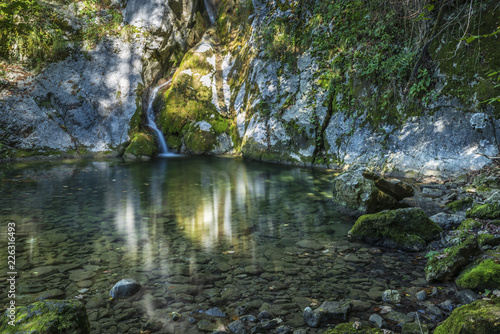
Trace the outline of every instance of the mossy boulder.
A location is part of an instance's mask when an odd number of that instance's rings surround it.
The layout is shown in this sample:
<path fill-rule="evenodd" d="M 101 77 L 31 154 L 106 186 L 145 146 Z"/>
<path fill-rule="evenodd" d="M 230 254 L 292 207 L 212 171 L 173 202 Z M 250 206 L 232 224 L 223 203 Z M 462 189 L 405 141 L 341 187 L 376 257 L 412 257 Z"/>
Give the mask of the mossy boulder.
<path fill-rule="evenodd" d="M 330 329 L 323 333 L 324 334 L 373 334 L 384 333 L 384 331 L 380 329 L 361 325 L 359 326 L 353 322 L 350 322 L 346 323 L 342 323 L 338 325 L 334 328 Z"/>
<path fill-rule="evenodd" d="M 500 298 L 496 298 L 491 300 L 480 300 L 458 308 L 453 311 L 448 319 L 447 319 L 435 329 L 434 334 L 448 334 L 452 333 L 457 334 L 500 334 Z"/>
<path fill-rule="evenodd" d="M 333 201 L 345 212 L 354 215 L 359 215 L 368 214 L 390 209 L 395 209 L 399 207 L 398 201 L 393 197 L 383 192 L 376 187 L 375 181 L 364 176 L 365 170 L 363 167 L 356 167 L 338 175 L 333 181 L 332 189 L 333 195 Z"/>
<path fill-rule="evenodd" d="M 479 205 L 475 205 L 470 209 L 466 212 L 466 217 L 469 218 L 474 218 L 490 220 L 496 219 L 500 219 L 500 203 L 486 203 L 488 204 Z"/>
<path fill-rule="evenodd" d="M 362 215 L 356 222 L 350 232 L 351 237 L 362 239 L 370 243 L 387 247 L 401 249 L 411 251 L 419 251 L 425 249 L 427 242 L 433 239 L 442 231 L 440 227 L 426 216 L 422 209 L 418 208 L 405 208 L 394 210 L 388 210 L 373 214 Z"/>
<path fill-rule="evenodd" d="M 500 288 L 500 264 L 496 262 L 497 260 L 490 258 L 491 259 L 482 260 L 475 264 L 471 267 L 462 272 L 456 280 L 456 284 L 461 288 L 466 289 L 490 289 L 492 290 Z"/>
<path fill-rule="evenodd" d="M 471 230 L 475 230 L 480 228 L 484 225 L 482 223 L 476 220 L 469 218 L 468 218 L 461 223 L 457 229 L 460 230 L 464 231 Z"/>
<path fill-rule="evenodd" d="M 148 157 L 152 157 L 158 153 L 158 149 L 156 139 L 153 135 L 141 132 L 136 134 L 132 139 L 129 145 L 126 149 L 124 155 L 126 158 L 133 159 Z"/>
<path fill-rule="evenodd" d="M 62 301 L 58 300 L 48 300 L 37 302 L 24 307 L 17 308 L 15 316 L 14 326 L 9 325 L 9 313 L 8 309 L 0 322 L 0 333 L 6 333 L 19 334 L 23 333 L 40 334 L 60 334 L 64 333 L 81 334 L 85 334 L 90 333 L 90 326 L 85 307 L 81 302 L 74 300 L 66 300 Z"/>
<path fill-rule="evenodd" d="M 480 248 L 476 236 L 470 235 L 465 241 L 458 245 L 444 250 L 441 254 L 437 254 L 429 260 L 425 268 L 426 279 L 429 281 L 444 281 L 453 279 L 462 269 L 473 261 L 473 257 L 480 253 Z"/>
<path fill-rule="evenodd" d="M 473 205 L 473 199 L 470 197 L 467 197 L 463 198 L 447 204 L 446 207 L 449 211 L 454 212 L 460 211 L 464 211 L 469 208 Z"/>

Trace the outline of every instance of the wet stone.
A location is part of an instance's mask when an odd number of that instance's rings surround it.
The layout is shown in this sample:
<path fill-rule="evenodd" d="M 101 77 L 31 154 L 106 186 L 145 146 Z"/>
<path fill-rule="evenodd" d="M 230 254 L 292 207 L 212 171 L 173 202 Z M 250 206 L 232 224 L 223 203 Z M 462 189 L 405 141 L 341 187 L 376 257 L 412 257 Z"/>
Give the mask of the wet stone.
<path fill-rule="evenodd" d="M 41 267 L 33 268 L 31 271 L 35 277 L 39 278 L 43 278 L 52 275 L 56 273 L 59 273 L 59 267 L 57 266 L 45 266 Z"/>
<path fill-rule="evenodd" d="M 324 246 L 314 240 L 300 240 L 302 241 L 298 241 L 295 245 L 301 248 L 314 250 L 317 251 L 324 249 Z"/>
<path fill-rule="evenodd" d="M 377 314 L 373 314 L 369 317 L 369 321 L 375 324 L 378 328 L 382 328 L 384 325 L 384 321 L 382 317 Z"/>
<path fill-rule="evenodd" d="M 414 320 L 410 317 L 402 313 L 398 312 L 391 312 L 385 315 L 386 320 L 387 319 L 394 322 L 399 323 L 397 324 L 405 323 L 413 321 Z"/>
<path fill-rule="evenodd" d="M 382 299 L 384 302 L 396 304 L 400 303 L 401 299 L 400 293 L 396 290 L 385 290 L 382 295 Z"/>
<path fill-rule="evenodd" d="M 239 320 L 236 320 L 228 324 L 227 328 L 231 333 L 238 334 L 249 334 L 250 332 L 246 327 L 243 321 Z"/>
<path fill-rule="evenodd" d="M 133 295 L 140 290 L 141 286 L 139 283 L 132 279 L 122 279 L 114 285 L 109 294 L 112 298 L 119 298 L 128 297 Z"/>
<path fill-rule="evenodd" d="M 461 304 L 469 304 L 477 300 L 478 300 L 477 294 L 471 290 L 469 289 L 466 290 L 458 291 L 456 295 Z"/>
<path fill-rule="evenodd" d="M 425 301 L 427 299 L 427 295 L 425 290 L 420 290 L 422 291 L 417 292 L 415 296 L 418 300 L 423 301 Z"/>
<path fill-rule="evenodd" d="M 241 292 L 238 289 L 231 287 L 224 289 L 221 294 L 221 297 L 223 300 L 232 301 L 238 300 L 241 296 Z"/>
<path fill-rule="evenodd" d="M 82 270 L 72 270 L 74 271 L 70 271 L 69 279 L 72 281 L 77 282 L 88 280 L 89 280 L 95 276 L 96 275 L 95 272 L 93 272 Z"/>
<path fill-rule="evenodd" d="M 208 332 L 212 332 L 216 330 L 217 330 L 218 327 L 217 324 L 212 323 L 208 320 L 202 320 L 198 322 L 197 327 L 199 330 Z"/>

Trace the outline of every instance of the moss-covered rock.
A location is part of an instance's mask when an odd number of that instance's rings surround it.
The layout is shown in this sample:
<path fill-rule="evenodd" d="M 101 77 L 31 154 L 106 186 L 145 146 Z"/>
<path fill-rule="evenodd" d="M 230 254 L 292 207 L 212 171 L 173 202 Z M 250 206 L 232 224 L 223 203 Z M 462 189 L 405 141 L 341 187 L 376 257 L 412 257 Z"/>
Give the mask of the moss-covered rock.
<path fill-rule="evenodd" d="M 330 329 L 323 333 L 326 334 L 371 334 L 384 333 L 384 331 L 380 329 L 366 326 L 358 326 L 353 322 L 347 322 L 349 323 L 344 323 L 337 325 L 334 329 Z"/>
<path fill-rule="evenodd" d="M 464 231 L 471 230 L 475 230 L 480 228 L 484 225 L 482 223 L 476 220 L 469 218 L 468 218 L 461 223 L 457 229 L 460 230 Z"/>
<path fill-rule="evenodd" d="M 363 215 L 358 219 L 350 232 L 352 237 L 364 239 L 367 242 L 392 248 L 397 248 L 412 251 L 424 250 L 427 242 L 435 238 L 442 230 L 437 224 L 428 218 L 420 208 L 405 208 L 403 209 L 391 210 L 383 211 L 378 213 Z"/>
<path fill-rule="evenodd" d="M 10 326 L 9 310 L 6 311 L 5 315 L 0 321 L 0 333 L 6 333 L 19 334 L 23 333 L 40 334 L 61 334 L 63 333 L 86 334 L 90 333 L 90 327 L 85 307 L 81 302 L 74 300 L 67 300 L 61 301 L 48 300 L 37 302 L 24 307 L 16 308 L 14 326 Z"/>
<path fill-rule="evenodd" d="M 496 298 L 491 300 L 480 300 L 458 308 L 453 311 L 449 318 L 435 329 L 434 334 L 449 334 L 453 333 L 460 334 L 500 334 L 500 298 Z"/>
<path fill-rule="evenodd" d="M 454 212 L 460 211 L 464 211 L 472 206 L 474 200 L 470 197 L 466 197 L 464 198 L 463 198 L 447 204 L 446 207 L 449 211 Z"/>
<path fill-rule="evenodd" d="M 500 245 L 500 235 L 485 234 L 482 234 L 478 235 L 478 242 L 482 247 L 486 246 L 490 246 L 492 247 Z"/>
<path fill-rule="evenodd" d="M 479 205 L 475 205 L 465 213 L 467 218 L 490 219 L 491 220 L 500 218 L 500 203 L 486 203 L 488 204 Z"/>
<path fill-rule="evenodd" d="M 156 140 L 153 135 L 141 132 L 136 134 L 131 141 L 128 147 L 126 148 L 124 156 L 127 158 L 133 158 L 151 157 L 157 154 L 158 150 Z"/>
<path fill-rule="evenodd" d="M 466 266 L 473 261 L 472 257 L 478 255 L 480 251 L 479 245 L 476 236 L 471 235 L 462 243 L 453 247 L 443 250 L 443 252 L 432 257 L 428 262 L 425 268 L 426 278 L 429 281 L 443 281 L 452 279 Z"/>
<path fill-rule="evenodd" d="M 495 289 L 500 288 L 500 264 L 496 262 L 496 260 L 490 258 L 479 262 L 462 272 L 456 280 L 456 284 L 461 288 L 466 289 Z"/>

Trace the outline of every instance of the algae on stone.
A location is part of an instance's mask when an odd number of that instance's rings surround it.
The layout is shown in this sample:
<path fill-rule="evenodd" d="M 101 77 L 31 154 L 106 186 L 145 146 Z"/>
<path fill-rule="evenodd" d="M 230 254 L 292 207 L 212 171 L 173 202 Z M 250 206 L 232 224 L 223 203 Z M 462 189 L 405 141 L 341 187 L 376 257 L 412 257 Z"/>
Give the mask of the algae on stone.
<path fill-rule="evenodd" d="M 0 321 L 0 333 L 25 333 L 48 334 L 70 333 L 75 334 L 86 334 L 90 333 L 90 326 L 85 307 L 80 301 L 74 300 L 48 300 L 37 302 L 24 307 L 16 308 L 15 328 L 8 324 L 9 320 L 7 311 Z"/>
<path fill-rule="evenodd" d="M 479 245 L 476 236 L 472 235 L 460 244 L 447 249 L 441 254 L 433 256 L 426 265 L 425 272 L 427 281 L 443 281 L 452 279 L 467 265 L 473 261 L 472 257 L 478 255 L 480 251 Z"/>
<path fill-rule="evenodd" d="M 384 331 L 380 329 L 366 326 L 358 326 L 353 322 L 347 322 L 349 323 L 344 323 L 338 324 L 335 328 L 327 330 L 322 334 L 375 334 L 384 333 Z"/>
<path fill-rule="evenodd" d="M 449 334 L 453 333 L 460 334 L 500 334 L 500 298 L 496 298 L 491 300 L 480 300 L 453 310 L 449 318 L 447 319 L 435 329 L 434 334 Z"/>
<path fill-rule="evenodd" d="M 411 251 L 418 251 L 424 249 L 427 242 L 435 238 L 442 230 L 437 224 L 428 218 L 420 208 L 403 208 L 405 209 L 388 210 L 373 214 L 362 215 L 356 222 L 350 232 L 352 237 L 364 239 L 368 242 L 375 244 L 393 248 L 398 248 Z"/>
<path fill-rule="evenodd" d="M 456 280 L 456 284 L 463 289 L 490 289 L 492 290 L 500 288 L 500 264 L 495 261 L 497 260 L 489 258 L 474 265 L 471 268 L 464 270 Z"/>
<path fill-rule="evenodd" d="M 474 205 L 471 209 L 466 212 L 466 217 L 469 218 L 474 218 L 491 220 L 500 218 L 500 203 L 486 203 L 488 204 L 478 205 Z"/>
<path fill-rule="evenodd" d="M 132 158 L 151 157 L 156 154 L 157 154 L 158 150 L 156 140 L 153 135 L 141 132 L 136 134 L 125 151 L 124 157 Z"/>
<path fill-rule="evenodd" d="M 461 211 L 472 206 L 473 200 L 471 197 L 466 197 L 464 198 L 463 198 L 447 204 L 446 207 L 449 210 L 454 213 L 458 211 Z"/>

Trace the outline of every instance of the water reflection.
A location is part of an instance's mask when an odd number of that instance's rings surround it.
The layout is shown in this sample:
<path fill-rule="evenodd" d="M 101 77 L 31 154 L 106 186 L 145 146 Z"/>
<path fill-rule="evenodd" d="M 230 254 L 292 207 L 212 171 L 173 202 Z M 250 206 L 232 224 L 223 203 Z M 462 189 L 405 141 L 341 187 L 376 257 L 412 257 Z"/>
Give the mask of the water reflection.
<path fill-rule="evenodd" d="M 260 272 L 297 272 L 292 263 L 286 263 L 283 258 L 293 258 L 307 251 L 296 246 L 299 241 L 308 239 L 319 245 L 329 245 L 343 239 L 351 225 L 331 209 L 329 175 L 320 171 L 248 162 L 236 158 L 198 157 L 177 157 L 147 162 L 93 161 L 17 164 L 0 165 L 0 189 L 2 196 L 0 207 L 1 224 L 0 247 L 6 247 L 6 222 L 12 220 L 17 224 L 17 249 L 21 304 L 36 300 L 43 291 L 62 290 L 63 298 L 72 298 L 84 289 L 91 289 L 88 293 L 106 300 L 106 293 L 117 280 L 126 277 L 134 277 L 154 291 L 142 301 L 144 312 L 152 316 L 160 314 L 164 302 L 151 302 L 160 296 L 163 301 L 166 294 L 174 305 L 179 302 L 213 305 L 213 298 L 224 298 L 220 284 L 235 286 L 233 274 L 243 281 Z M 0 276 L 6 272 L 6 253 L 1 253 Z M 89 313 L 100 312 L 101 304 L 91 305 Z M 206 278 L 216 275 L 220 283 Z M 257 287 L 262 281 L 258 281 L 251 284 Z"/>

